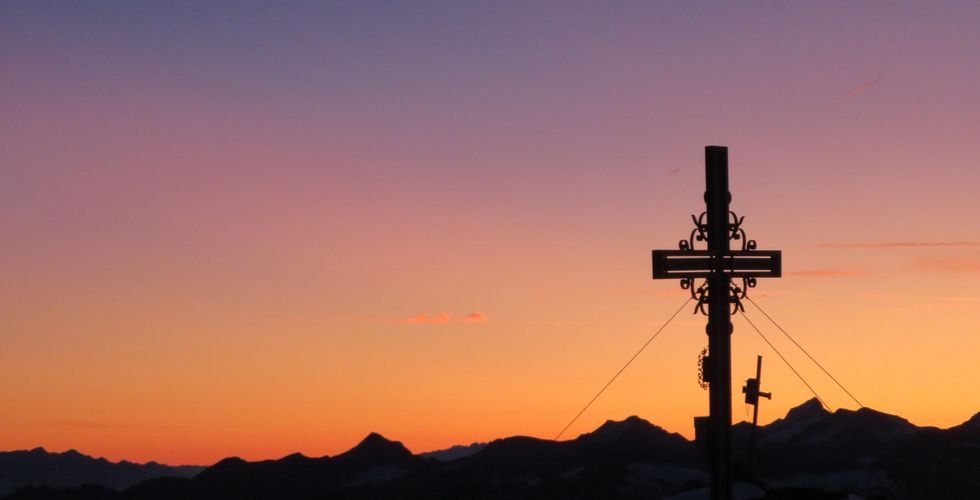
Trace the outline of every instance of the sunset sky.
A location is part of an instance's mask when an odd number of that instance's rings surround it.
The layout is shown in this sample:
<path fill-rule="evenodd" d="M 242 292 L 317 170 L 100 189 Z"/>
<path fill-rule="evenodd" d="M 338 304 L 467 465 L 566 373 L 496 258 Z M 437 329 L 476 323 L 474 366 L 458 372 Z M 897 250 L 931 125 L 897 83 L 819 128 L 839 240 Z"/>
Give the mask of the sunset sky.
<path fill-rule="evenodd" d="M 650 249 L 675 247 L 692 230 L 690 215 L 702 211 L 704 145 L 729 146 L 733 205 L 760 248 L 783 250 L 784 278 L 760 281 L 752 296 L 866 405 L 924 425 L 955 426 L 980 410 L 976 368 L 980 345 L 980 10 L 978 2 L 522 2 L 11 2 L 0 3 L 0 449 L 72 449 L 112 459 L 208 464 L 231 454 L 251 459 L 340 453 L 374 430 L 418 452 L 519 434 L 551 439 L 686 298 L 676 282 L 651 280 Z M 568 432 L 568 438 L 633 414 L 690 437 L 693 416 L 707 414 L 707 393 L 697 385 L 697 355 L 707 343 L 703 319 L 685 310 Z M 763 387 L 775 393 L 760 409 L 766 423 L 811 395 L 742 318 L 734 318 L 733 369 L 736 393 L 764 354 Z M 750 306 L 747 312 L 833 408 L 857 406 Z M 732 414 L 744 419 L 747 411 L 737 396 Z"/>

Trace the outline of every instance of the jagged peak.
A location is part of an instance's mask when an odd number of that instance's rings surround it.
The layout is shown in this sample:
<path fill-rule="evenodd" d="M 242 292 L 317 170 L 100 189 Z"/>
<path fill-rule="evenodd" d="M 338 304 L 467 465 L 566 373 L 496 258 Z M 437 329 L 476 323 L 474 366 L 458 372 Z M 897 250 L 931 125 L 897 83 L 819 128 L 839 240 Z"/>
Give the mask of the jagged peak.
<path fill-rule="evenodd" d="M 380 434 L 375 432 L 371 432 L 354 447 L 349 451 L 360 450 L 403 450 L 411 454 L 405 446 L 399 441 L 390 440 Z"/>
<path fill-rule="evenodd" d="M 831 413 L 824 408 L 822 403 L 816 398 L 811 398 L 800 405 L 790 409 L 787 413 L 786 420 L 804 419 L 829 415 Z"/>
<path fill-rule="evenodd" d="M 414 456 L 401 442 L 389 440 L 380 434 L 372 431 L 353 448 L 335 457 L 340 459 L 377 460 L 384 460 L 399 459 Z"/>
<path fill-rule="evenodd" d="M 640 417 L 636 415 L 631 415 L 620 421 L 616 421 L 611 419 L 607 420 L 605 424 L 616 424 L 637 425 L 641 424 L 652 425 L 649 421 Z"/>
<path fill-rule="evenodd" d="M 797 406 L 791 408 L 783 418 L 776 420 L 768 425 L 762 427 L 766 429 L 766 434 L 762 439 L 766 441 L 785 441 L 796 436 L 807 427 L 823 420 L 830 414 L 818 399 L 812 398 Z"/>
<path fill-rule="evenodd" d="M 610 419 L 605 421 L 597 430 L 605 428 L 621 428 L 626 427 L 630 428 L 637 427 L 648 427 L 646 426 L 657 427 L 647 420 L 635 415 L 631 415 L 622 420 L 616 420 Z"/>
<path fill-rule="evenodd" d="M 592 439 L 598 438 L 604 440 L 619 439 L 625 436 L 648 432 L 669 434 L 666 430 L 636 415 L 632 415 L 622 420 L 608 420 L 595 430 L 593 432 L 580 435 L 579 438 Z"/>
<path fill-rule="evenodd" d="M 361 441 L 357 446 L 368 445 L 379 443 L 394 443 L 394 441 L 388 439 L 379 433 L 375 432 L 371 432 L 364 438 Z"/>

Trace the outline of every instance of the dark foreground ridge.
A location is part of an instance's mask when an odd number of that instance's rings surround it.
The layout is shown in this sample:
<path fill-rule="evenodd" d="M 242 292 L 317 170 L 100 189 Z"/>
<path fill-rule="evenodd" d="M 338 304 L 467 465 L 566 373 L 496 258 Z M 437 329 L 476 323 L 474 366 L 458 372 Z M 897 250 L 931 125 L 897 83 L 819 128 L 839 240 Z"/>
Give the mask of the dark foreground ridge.
<path fill-rule="evenodd" d="M 564 442 L 517 436 L 415 456 L 400 443 L 372 433 L 350 451 L 331 457 L 310 458 L 296 453 L 277 460 L 250 462 L 237 458 L 227 458 L 191 477 L 159 477 L 127 487 L 112 483 L 64 488 L 41 486 L 24 487 L 5 498 L 18 500 L 49 499 L 117 500 L 212 499 L 328 500 L 393 498 L 404 499 L 455 498 L 459 499 L 612 498 L 703 498 L 695 491 L 707 484 L 707 475 L 696 444 L 635 416 L 621 421 L 608 421 L 594 431 Z M 756 490 L 761 498 L 847 498 L 848 493 L 876 499 L 966 499 L 980 490 L 980 414 L 958 426 L 947 429 L 915 426 L 903 418 L 869 409 L 825 411 L 815 399 L 789 411 L 785 418 L 759 428 L 755 475 L 739 474 L 745 490 Z M 732 429 L 737 462 L 745 463 L 749 426 L 742 422 Z M 3 478 L 11 474 L 3 464 Z"/>

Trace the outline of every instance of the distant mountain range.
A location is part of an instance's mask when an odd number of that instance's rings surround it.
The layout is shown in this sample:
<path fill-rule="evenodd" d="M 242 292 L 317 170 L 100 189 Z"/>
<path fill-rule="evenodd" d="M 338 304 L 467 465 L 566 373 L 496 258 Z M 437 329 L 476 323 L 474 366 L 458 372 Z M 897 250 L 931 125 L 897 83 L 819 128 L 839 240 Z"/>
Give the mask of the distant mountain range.
<path fill-rule="evenodd" d="M 55 487 L 77 486 L 85 484 L 96 484 L 115 489 L 125 489 L 145 480 L 167 476 L 182 477 L 194 476 L 206 468 L 202 466 L 172 466 L 151 462 L 142 464 L 125 461 L 111 462 L 103 458 L 96 458 L 84 455 L 75 450 L 58 453 L 49 452 L 42 448 L 36 448 L 31 450 L 0 452 L 0 496 L 6 495 L 20 487 L 27 485 L 43 485 Z"/>
<path fill-rule="evenodd" d="M 0 461 L 0 478 L 50 486 L 26 486 L 5 498 L 13 500 L 54 499 L 112 500 L 217 499 L 329 500 L 395 498 L 413 499 L 656 498 L 699 498 L 708 479 L 698 445 L 635 416 L 621 421 L 608 421 L 593 432 L 561 442 L 519 436 L 416 455 L 399 443 L 372 433 L 350 451 L 331 457 L 312 458 L 296 454 L 273 460 L 251 462 L 229 457 L 193 476 L 195 468 L 170 468 L 156 464 L 103 463 L 118 467 L 157 467 L 153 475 L 165 476 L 132 484 L 133 479 L 119 480 L 119 476 L 83 475 L 83 468 L 71 469 L 50 465 L 46 476 L 22 467 L 23 478 L 4 461 Z M 761 498 L 848 498 L 848 493 L 871 499 L 974 499 L 980 489 L 980 413 L 961 425 L 947 429 L 915 426 L 903 418 L 868 409 L 827 411 L 814 399 L 789 411 L 786 417 L 758 429 L 754 475 L 744 470 L 750 426 L 743 422 L 734 427 L 735 454 L 744 491 L 756 491 Z M 38 450 L 5 454 L 38 453 L 37 467 L 44 467 Z M 82 482 L 102 484 L 79 487 Z M 50 458 L 66 454 L 44 454 Z"/>

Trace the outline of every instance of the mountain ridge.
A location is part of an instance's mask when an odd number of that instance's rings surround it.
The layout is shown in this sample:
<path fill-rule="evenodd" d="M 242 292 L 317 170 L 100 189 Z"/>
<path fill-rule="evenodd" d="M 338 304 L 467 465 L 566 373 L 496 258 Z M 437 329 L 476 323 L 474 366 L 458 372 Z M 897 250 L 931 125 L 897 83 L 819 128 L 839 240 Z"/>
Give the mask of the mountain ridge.
<path fill-rule="evenodd" d="M 706 485 L 707 474 L 698 444 L 634 415 L 621 420 L 607 420 L 596 429 L 562 441 L 516 435 L 467 446 L 457 457 L 435 456 L 430 452 L 414 454 L 400 442 L 372 432 L 349 450 L 336 455 L 313 458 L 297 453 L 271 460 L 247 461 L 237 457 L 225 458 L 192 477 L 150 479 L 124 489 L 25 487 L 6 498 L 13 500 L 56 498 L 85 500 L 232 499 L 238 498 L 271 499 L 457 498 L 662 498 Z M 829 411 L 813 398 L 789 410 L 785 416 L 758 428 L 754 475 L 745 470 L 749 425 L 743 422 L 733 426 L 733 453 L 739 476 L 768 486 L 772 492 L 788 489 L 854 493 L 870 498 L 961 498 L 964 491 L 980 488 L 980 413 L 961 424 L 945 429 L 917 426 L 902 417 L 867 408 Z M 943 465 L 923 468 L 923 462 Z"/>
<path fill-rule="evenodd" d="M 84 454 L 75 449 L 70 449 L 63 452 L 51 452 L 42 447 L 36 447 L 28 450 L 15 450 L 0 452 L 0 496 L 9 494 L 16 489 L 26 485 L 35 484 L 57 487 L 79 486 L 88 483 L 95 483 L 115 489 L 125 489 L 147 479 L 167 476 L 190 477 L 204 470 L 206 466 L 190 465 L 167 465 L 152 461 L 141 463 L 125 460 L 111 461 L 103 457 L 95 457 Z"/>

